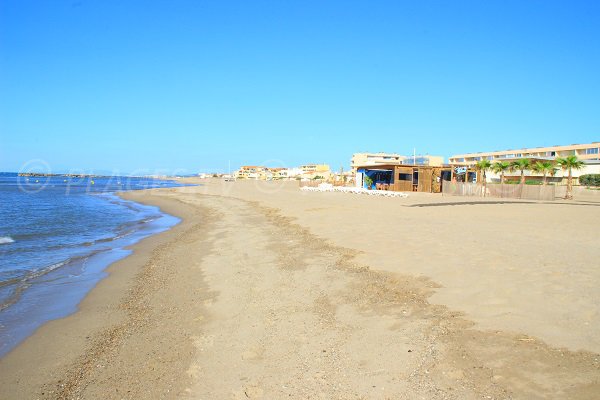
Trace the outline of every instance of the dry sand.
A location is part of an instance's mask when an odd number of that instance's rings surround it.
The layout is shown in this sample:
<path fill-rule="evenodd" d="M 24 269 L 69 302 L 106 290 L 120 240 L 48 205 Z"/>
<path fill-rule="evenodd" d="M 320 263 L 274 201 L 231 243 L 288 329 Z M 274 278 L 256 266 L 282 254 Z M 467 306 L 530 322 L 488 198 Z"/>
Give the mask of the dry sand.
<path fill-rule="evenodd" d="M 324 399 L 597 399 L 600 392 L 600 245 L 600 207 L 592 201 L 577 204 L 485 201 L 472 204 L 466 199 L 412 193 L 408 199 L 375 198 L 336 193 L 301 193 L 294 182 L 224 182 L 210 179 L 202 186 L 126 193 L 126 198 L 160 206 L 165 212 L 182 217 L 183 222 L 171 230 L 136 244 L 134 254 L 110 267 L 110 275 L 84 299 L 77 314 L 47 324 L 0 361 L 0 399 L 65 398 Z"/>

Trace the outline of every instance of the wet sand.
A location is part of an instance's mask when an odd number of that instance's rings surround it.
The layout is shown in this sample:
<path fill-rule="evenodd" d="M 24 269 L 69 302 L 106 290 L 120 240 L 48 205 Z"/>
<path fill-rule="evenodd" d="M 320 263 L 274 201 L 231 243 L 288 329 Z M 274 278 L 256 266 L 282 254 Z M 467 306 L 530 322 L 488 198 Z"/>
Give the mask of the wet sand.
<path fill-rule="evenodd" d="M 459 198 L 413 194 L 407 199 L 375 198 L 336 193 L 300 193 L 296 183 L 207 181 L 201 186 L 126 193 L 126 198 L 155 205 L 184 221 L 170 231 L 147 239 L 134 246 L 134 254 L 110 267 L 110 275 L 84 299 L 79 312 L 67 318 L 51 322 L 0 361 L 0 398 L 85 398 L 310 399 L 456 399 L 553 398 L 594 399 L 600 391 L 600 366 L 599 255 L 600 208 L 594 204 L 468 203 Z"/>

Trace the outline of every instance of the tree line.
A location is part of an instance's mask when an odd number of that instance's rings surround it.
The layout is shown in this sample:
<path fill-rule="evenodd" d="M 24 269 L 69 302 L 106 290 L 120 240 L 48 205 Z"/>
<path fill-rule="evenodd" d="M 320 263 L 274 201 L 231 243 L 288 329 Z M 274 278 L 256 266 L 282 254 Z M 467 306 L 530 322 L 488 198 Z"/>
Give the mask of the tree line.
<path fill-rule="evenodd" d="M 564 170 L 568 172 L 567 187 L 565 199 L 573 199 L 572 191 L 573 183 L 572 171 L 582 169 L 584 165 L 583 161 L 579 160 L 574 154 L 569 156 L 556 158 L 554 161 L 546 160 L 533 162 L 529 159 L 519 159 L 511 162 L 505 161 L 498 161 L 494 163 L 487 159 L 479 160 L 475 166 L 476 170 L 482 172 L 482 178 L 484 193 L 485 194 L 487 182 L 486 181 L 486 172 L 490 170 L 501 175 L 501 184 L 505 184 L 505 173 L 508 172 L 520 171 L 520 185 L 525 185 L 525 171 L 532 171 L 543 175 L 543 185 L 547 185 L 547 175 L 554 176 L 559 169 Z"/>

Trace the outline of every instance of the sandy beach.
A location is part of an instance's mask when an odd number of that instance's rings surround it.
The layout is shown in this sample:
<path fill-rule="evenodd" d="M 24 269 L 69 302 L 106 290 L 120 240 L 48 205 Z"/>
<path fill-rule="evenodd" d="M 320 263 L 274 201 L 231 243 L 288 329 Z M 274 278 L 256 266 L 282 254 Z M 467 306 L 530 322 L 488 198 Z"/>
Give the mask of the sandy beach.
<path fill-rule="evenodd" d="M 110 266 L 108 275 L 82 302 L 77 313 L 45 325 L 0 361 L 0 399 L 129 399 L 152 398 L 237 399 L 596 399 L 600 390 L 600 204 L 596 198 L 547 203 L 469 199 L 414 192 L 407 199 L 367 197 L 340 193 L 302 193 L 295 182 L 191 180 L 200 186 L 126 192 L 122 197 L 158 207 L 183 221 L 172 229 L 136 244 L 132 255 Z"/>

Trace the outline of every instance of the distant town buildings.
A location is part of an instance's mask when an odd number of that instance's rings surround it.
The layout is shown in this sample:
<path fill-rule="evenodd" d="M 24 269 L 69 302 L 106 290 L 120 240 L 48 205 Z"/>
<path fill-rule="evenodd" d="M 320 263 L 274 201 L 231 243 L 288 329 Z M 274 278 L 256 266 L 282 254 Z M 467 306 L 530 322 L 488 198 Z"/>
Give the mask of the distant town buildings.
<path fill-rule="evenodd" d="M 315 179 L 319 178 L 324 179 L 328 179 L 331 174 L 330 166 L 326 164 L 307 164 L 299 167 L 302 171 L 301 178 Z"/>
<path fill-rule="evenodd" d="M 410 186 L 413 190 L 439 192 L 443 181 L 451 180 L 471 182 L 478 181 L 480 173 L 474 165 L 479 161 L 486 159 L 493 163 L 499 161 L 513 161 L 518 159 L 527 158 L 532 162 L 554 160 L 559 157 L 574 155 L 585 163 L 584 169 L 572 172 L 575 179 L 584 174 L 600 174 L 600 141 L 587 144 L 576 144 L 560 146 L 526 148 L 515 150 L 470 153 L 455 155 L 449 158 L 449 163 L 445 165 L 443 156 L 427 155 L 402 155 L 397 153 L 377 152 L 353 153 L 351 160 L 351 170 L 335 172 L 326 164 L 309 163 L 290 168 L 249 165 L 240 167 L 233 175 L 236 179 L 271 180 L 323 180 L 333 182 L 353 182 L 362 187 L 365 183 L 365 177 L 376 178 L 374 182 L 396 190 L 405 190 Z M 548 182 L 563 183 L 567 173 L 557 168 L 548 175 Z M 541 180 L 543 175 L 527 169 L 524 173 L 528 180 Z M 505 179 L 520 178 L 520 171 L 508 169 L 504 173 Z M 488 181 L 495 182 L 501 180 L 498 174 L 488 170 L 486 177 Z"/>
<path fill-rule="evenodd" d="M 235 172 L 234 175 L 236 179 L 266 179 L 266 174 L 267 168 L 262 166 L 241 166 L 240 169 Z"/>
<path fill-rule="evenodd" d="M 285 168 L 274 168 L 263 166 L 241 166 L 239 170 L 235 171 L 234 175 L 236 179 L 270 180 L 277 180 L 296 179 L 303 180 L 307 179 L 311 180 L 316 179 L 322 179 L 326 180 L 330 178 L 332 173 L 328 164 L 306 164 L 299 167 Z"/>

